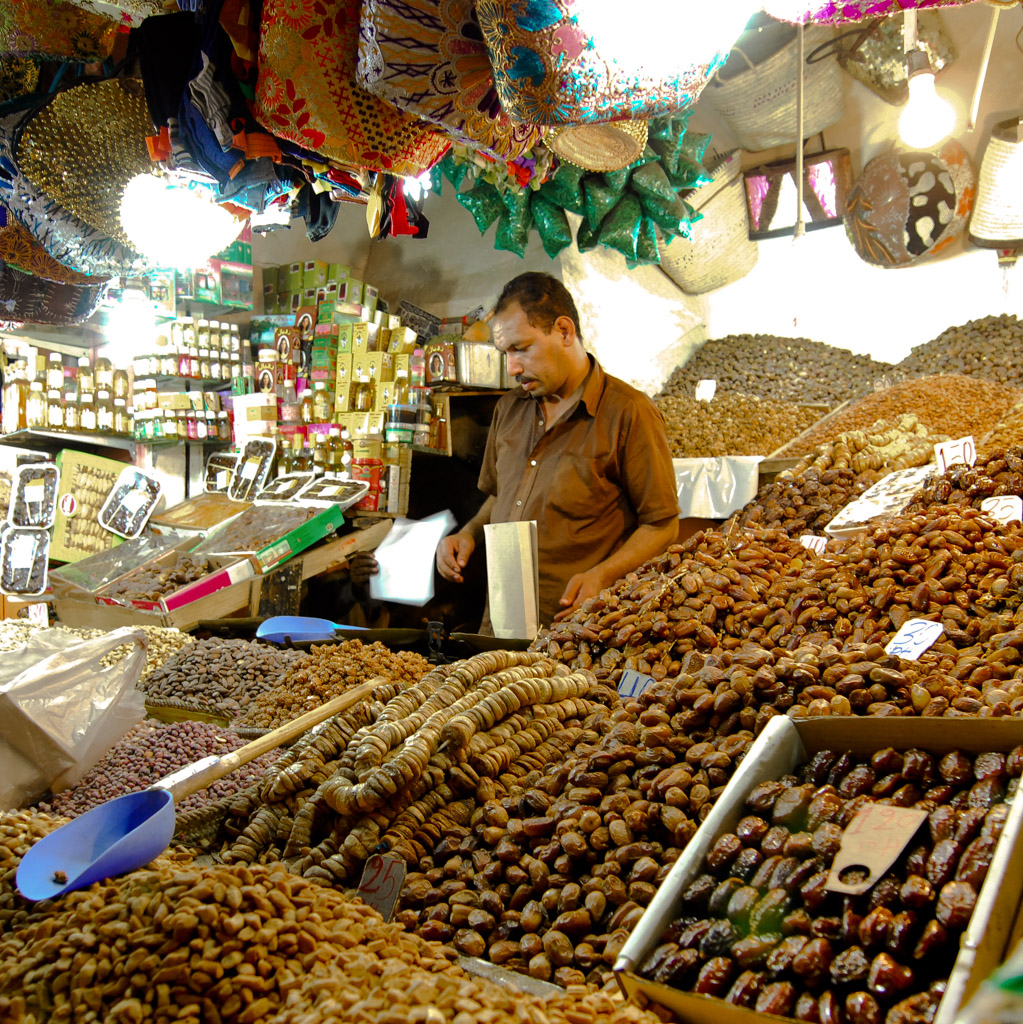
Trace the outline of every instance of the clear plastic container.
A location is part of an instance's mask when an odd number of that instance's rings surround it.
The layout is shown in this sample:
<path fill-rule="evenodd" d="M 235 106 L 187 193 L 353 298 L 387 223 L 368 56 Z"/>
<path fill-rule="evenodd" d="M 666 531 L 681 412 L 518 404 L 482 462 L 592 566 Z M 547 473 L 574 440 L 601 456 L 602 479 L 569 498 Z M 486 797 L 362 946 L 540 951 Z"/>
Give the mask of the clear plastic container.
<path fill-rule="evenodd" d="M 58 353 L 50 353 L 47 360 L 46 379 L 46 385 L 49 390 L 58 389 L 62 388 L 64 383 L 64 374 L 62 356 Z"/>
<path fill-rule="evenodd" d="M 218 440 L 228 443 L 231 439 L 231 429 L 228 412 L 222 411 L 217 414 L 218 424 Z"/>
<path fill-rule="evenodd" d="M 46 402 L 47 413 L 46 416 L 46 425 L 48 429 L 55 430 L 63 429 L 64 423 L 62 398 L 61 391 L 54 389 L 47 391 Z"/>
<path fill-rule="evenodd" d="M 131 418 L 128 416 L 126 400 L 122 398 L 115 398 L 113 402 L 113 427 L 114 433 L 124 436 L 129 436 L 131 433 Z"/>
<path fill-rule="evenodd" d="M 63 397 L 63 425 L 66 430 L 78 432 L 81 428 L 81 409 L 78 400 L 77 388 L 65 390 Z"/>
<path fill-rule="evenodd" d="M 84 356 L 78 358 L 78 372 L 77 376 L 79 391 L 83 394 L 95 392 L 95 377 L 89 357 Z"/>
<path fill-rule="evenodd" d="M 101 357 L 96 360 L 95 369 L 95 378 L 96 386 L 98 391 L 112 391 L 113 387 L 114 373 L 114 368 L 109 358 Z"/>
<path fill-rule="evenodd" d="M 114 408 L 108 391 L 102 390 L 97 393 L 96 404 L 96 430 L 101 433 L 112 433 L 114 426 Z"/>
<path fill-rule="evenodd" d="M 116 369 L 113 374 L 112 393 L 115 400 L 120 399 L 127 400 L 129 393 L 130 386 L 128 374 L 124 369 Z"/>
<path fill-rule="evenodd" d="M 94 395 L 91 393 L 82 393 L 79 404 L 79 428 L 82 432 L 89 433 L 94 433 L 97 429 L 97 415 Z"/>
<path fill-rule="evenodd" d="M 29 395 L 26 400 L 26 424 L 29 429 L 44 429 L 46 425 L 47 415 L 46 398 L 42 381 L 33 381 L 30 385 Z"/>

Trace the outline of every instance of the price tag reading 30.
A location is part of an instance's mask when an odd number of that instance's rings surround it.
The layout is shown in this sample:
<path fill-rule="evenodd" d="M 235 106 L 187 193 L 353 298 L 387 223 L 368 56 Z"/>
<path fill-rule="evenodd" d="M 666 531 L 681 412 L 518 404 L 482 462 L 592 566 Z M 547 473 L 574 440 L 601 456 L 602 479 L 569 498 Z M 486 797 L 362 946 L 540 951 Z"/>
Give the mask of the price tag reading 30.
<path fill-rule="evenodd" d="M 992 518 L 1002 525 L 1015 521 L 1023 521 L 1023 499 L 1015 495 L 1003 495 L 984 499 L 981 504 L 981 510 L 990 514 Z"/>
<path fill-rule="evenodd" d="M 386 921 L 390 921 L 406 875 L 406 865 L 403 859 L 389 855 L 374 854 L 367 860 L 357 894 L 363 901 L 377 910 Z"/>
<path fill-rule="evenodd" d="M 970 435 L 957 440 L 938 443 L 934 447 L 935 459 L 939 472 L 944 473 L 952 466 L 959 464 L 964 464 L 970 467 L 975 466 L 977 456 L 974 438 Z"/>
<path fill-rule="evenodd" d="M 909 660 L 916 660 L 933 645 L 944 630 L 942 623 L 923 619 L 914 619 L 905 622 L 885 648 L 885 653 Z"/>

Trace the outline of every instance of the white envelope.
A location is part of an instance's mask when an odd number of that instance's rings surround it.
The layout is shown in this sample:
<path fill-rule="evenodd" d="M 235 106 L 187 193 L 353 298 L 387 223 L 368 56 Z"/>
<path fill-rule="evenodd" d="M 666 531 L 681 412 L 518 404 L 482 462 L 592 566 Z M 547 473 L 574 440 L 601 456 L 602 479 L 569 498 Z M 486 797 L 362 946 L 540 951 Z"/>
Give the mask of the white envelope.
<path fill-rule="evenodd" d="M 374 552 L 379 568 L 378 572 L 370 577 L 369 591 L 371 599 L 421 606 L 434 597 L 434 575 L 435 555 L 438 544 L 456 525 L 455 517 L 449 509 L 418 521 L 401 518 L 396 519 L 390 531 Z"/>
<path fill-rule="evenodd" d="M 539 631 L 538 586 L 537 527 L 535 520 L 493 524 L 484 526 L 487 559 L 489 611 L 495 637 L 502 638 L 533 639 Z"/>

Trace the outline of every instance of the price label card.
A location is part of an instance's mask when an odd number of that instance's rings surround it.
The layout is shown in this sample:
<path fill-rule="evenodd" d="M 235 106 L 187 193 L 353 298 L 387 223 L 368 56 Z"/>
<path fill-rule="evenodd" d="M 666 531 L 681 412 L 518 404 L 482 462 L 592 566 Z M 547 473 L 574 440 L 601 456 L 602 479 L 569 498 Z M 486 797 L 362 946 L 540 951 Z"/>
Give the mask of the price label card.
<path fill-rule="evenodd" d="M 35 537 L 27 534 L 22 534 L 14 539 L 11 549 L 11 566 L 14 571 L 25 571 L 31 569 L 35 560 L 37 547 Z"/>
<path fill-rule="evenodd" d="M 905 622 L 885 648 L 886 653 L 910 660 L 916 660 L 934 644 L 944 629 L 942 623 L 923 619 L 914 619 Z"/>
<path fill-rule="evenodd" d="M 703 379 L 697 382 L 695 390 L 695 399 L 698 401 L 705 401 L 710 402 L 716 393 L 717 381 L 712 379 Z"/>
<path fill-rule="evenodd" d="M 48 626 L 49 622 L 48 617 L 48 605 L 44 602 L 37 602 L 27 606 L 27 619 L 34 624 L 44 626 Z"/>
<path fill-rule="evenodd" d="M 638 697 L 650 687 L 656 684 L 656 680 L 652 677 L 635 671 L 626 669 L 623 673 L 618 685 L 618 694 L 623 697 Z"/>
<path fill-rule="evenodd" d="M 927 810 L 872 804 L 865 807 L 856 815 L 843 834 L 840 849 L 835 857 L 825 887 L 832 891 L 854 895 L 867 892 L 898 858 L 927 817 Z"/>
<path fill-rule="evenodd" d="M 891 382 L 887 376 L 883 376 L 880 378 L 875 380 L 873 385 L 875 392 L 879 392 L 888 388 L 891 387 Z"/>
<path fill-rule="evenodd" d="M 363 901 L 377 910 L 386 921 L 390 921 L 406 875 L 406 865 L 404 860 L 395 856 L 374 854 L 367 860 L 357 894 Z"/>
<path fill-rule="evenodd" d="M 977 456 L 975 442 L 972 435 L 952 441 L 938 443 L 934 447 L 935 459 L 939 472 L 944 473 L 952 466 L 959 464 L 964 464 L 970 467 L 975 465 Z"/>
<path fill-rule="evenodd" d="M 217 490 L 226 490 L 229 484 L 231 474 L 226 470 L 218 470 L 215 475 L 214 485 Z"/>
<path fill-rule="evenodd" d="M 24 488 L 24 496 L 26 503 L 42 503 L 45 499 L 45 482 L 41 479 L 27 483 Z"/>
<path fill-rule="evenodd" d="M 326 486 L 321 488 L 318 492 L 320 496 L 334 496 L 341 492 L 342 488 L 338 485 L 334 485 L 332 486 Z"/>
<path fill-rule="evenodd" d="M 127 493 L 121 501 L 121 505 L 132 517 L 149 502 L 150 496 L 148 492 L 135 489 Z"/>
<path fill-rule="evenodd" d="M 1015 495 L 1004 495 L 984 499 L 981 504 L 981 510 L 990 514 L 992 518 L 1003 525 L 1016 521 L 1023 521 L 1023 499 Z"/>
<path fill-rule="evenodd" d="M 827 538 L 811 535 L 801 535 L 798 542 L 805 548 L 819 555 L 823 554 L 826 548 Z"/>
<path fill-rule="evenodd" d="M 257 457 L 247 459 L 243 466 L 241 473 L 241 477 L 246 480 L 253 480 L 258 474 L 261 463 L 261 460 Z"/>

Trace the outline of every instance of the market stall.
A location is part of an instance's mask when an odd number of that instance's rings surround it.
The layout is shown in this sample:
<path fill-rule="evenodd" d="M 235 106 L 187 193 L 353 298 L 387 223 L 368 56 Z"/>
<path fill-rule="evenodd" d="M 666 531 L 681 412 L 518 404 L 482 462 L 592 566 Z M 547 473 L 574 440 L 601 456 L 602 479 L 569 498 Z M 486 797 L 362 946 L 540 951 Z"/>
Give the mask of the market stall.
<path fill-rule="evenodd" d="M 1020 313 L 1019 4 L 969 2 L 664 4 L 456 0 L 194 3 L 153 0 L 12 0 L 0 29 L 0 1020 L 305 1024 L 357 1020 L 385 1024 L 654 1024 L 783 1019 L 821 1024 L 970 1024 L 1017 1015 L 1023 910 L 1023 380 Z M 435 553 L 474 521 L 513 394 L 544 398 L 494 299 L 519 270 L 550 272 L 575 300 L 579 396 L 602 368 L 633 396 L 629 431 L 656 424 L 657 448 L 607 474 L 678 491 L 659 543 L 557 615 L 544 615 L 544 523 L 487 521 L 455 580 Z M 587 485 L 554 513 L 566 529 L 603 500 L 594 452 L 565 450 L 542 490 L 577 472 Z"/>

